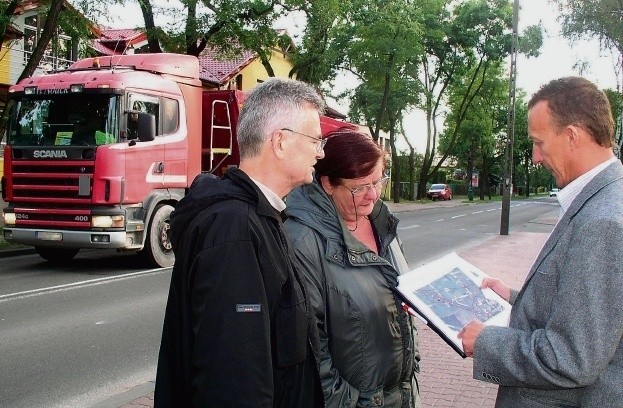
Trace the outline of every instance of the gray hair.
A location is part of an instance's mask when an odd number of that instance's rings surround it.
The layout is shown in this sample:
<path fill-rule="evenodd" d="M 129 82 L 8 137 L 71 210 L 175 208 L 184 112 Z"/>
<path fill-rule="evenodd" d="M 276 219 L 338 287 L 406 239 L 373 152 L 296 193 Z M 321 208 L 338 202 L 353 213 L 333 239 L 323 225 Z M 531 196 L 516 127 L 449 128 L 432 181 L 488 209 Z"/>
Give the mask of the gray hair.
<path fill-rule="evenodd" d="M 309 107 L 315 108 L 320 114 L 324 113 L 325 104 L 318 92 L 310 85 L 297 80 L 278 78 L 272 78 L 256 86 L 247 94 L 240 112 L 238 123 L 238 140 L 241 158 L 257 156 L 260 152 L 262 145 L 274 131 L 286 127 L 300 116 L 302 108 Z"/>

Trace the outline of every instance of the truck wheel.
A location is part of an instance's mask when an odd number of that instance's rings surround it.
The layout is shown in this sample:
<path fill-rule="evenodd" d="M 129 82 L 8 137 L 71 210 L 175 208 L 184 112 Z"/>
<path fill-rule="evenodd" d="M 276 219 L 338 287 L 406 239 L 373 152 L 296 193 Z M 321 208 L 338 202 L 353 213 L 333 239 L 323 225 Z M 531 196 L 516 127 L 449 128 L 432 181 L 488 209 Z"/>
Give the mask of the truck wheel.
<path fill-rule="evenodd" d="M 42 247 L 35 247 L 36 252 L 44 259 L 51 263 L 58 265 L 65 264 L 69 262 L 76 256 L 80 249 L 74 248 L 64 248 Z"/>
<path fill-rule="evenodd" d="M 174 208 L 169 205 L 160 205 L 155 209 L 148 227 L 147 234 L 144 247 L 140 254 L 151 264 L 158 267 L 169 267 L 173 265 L 174 261 L 174 255 L 171 244 L 169 235 L 170 225 L 170 215 Z"/>

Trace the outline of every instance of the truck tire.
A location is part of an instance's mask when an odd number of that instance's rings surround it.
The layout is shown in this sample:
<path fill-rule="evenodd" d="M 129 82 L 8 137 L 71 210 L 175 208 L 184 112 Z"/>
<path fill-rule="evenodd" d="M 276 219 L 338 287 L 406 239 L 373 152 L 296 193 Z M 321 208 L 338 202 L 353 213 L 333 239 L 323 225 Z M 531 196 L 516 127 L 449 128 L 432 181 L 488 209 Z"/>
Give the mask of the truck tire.
<path fill-rule="evenodd" d="M 169 235 L 170 223 L 170 215 L 173 210 L 172 205 L 158 205 L 155 209 L 150 221 L 144 247 L 140 252 L 144 259 L 153 266 L 166 268 L 172 266 L 174 262 L 174 255 L 171 244 Z"/>
<path fill-rule="evenodd" d="M 77 254 L 80 250 L 77 248 L 64 248 L 44 247 L 40 247 L 38 245 L 35 249 L 38 254 L 44 259 L 53 264 L 60 265 L 69 263 Z"/>

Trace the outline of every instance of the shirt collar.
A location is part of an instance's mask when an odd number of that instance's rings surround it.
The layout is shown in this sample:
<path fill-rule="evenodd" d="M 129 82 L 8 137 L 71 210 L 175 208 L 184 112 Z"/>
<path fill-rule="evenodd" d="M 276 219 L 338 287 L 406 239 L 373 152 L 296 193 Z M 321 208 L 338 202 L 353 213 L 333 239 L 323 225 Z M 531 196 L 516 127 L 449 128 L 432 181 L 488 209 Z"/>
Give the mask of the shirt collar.
<path fill-rule="evenodd" d="M 252 178 L 249 178 L 254 182 L 264 195 L 268 201 L 271 205 L 273 207 L 279 212 L 285 211 L 286 206 L 285 202 L 275 193 L 263 184 Z"/>
<path fill-rule="evenodd" d="M 596 166 L 592 169 L 575 179 L 557 193 L 557 198 L 561 208 L 561 217 L 567 211 L 571 204 L 587 184 L 598 174 L 612 163 L 619 159 L 614 157 Z"/>

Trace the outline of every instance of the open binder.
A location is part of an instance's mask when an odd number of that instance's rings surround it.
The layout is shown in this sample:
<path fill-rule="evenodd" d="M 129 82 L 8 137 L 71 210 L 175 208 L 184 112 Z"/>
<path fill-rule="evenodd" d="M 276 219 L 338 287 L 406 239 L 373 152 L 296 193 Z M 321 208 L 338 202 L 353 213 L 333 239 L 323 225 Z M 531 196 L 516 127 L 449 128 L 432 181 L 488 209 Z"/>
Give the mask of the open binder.
<path fill-rule="evenodd" d="M 486 274 L 482 271 L 453 252 L 438 259 L 415 269 L 398 277 L 398 285 L 393 289 L 403 300 L 410 307 L 418 314 L 420 318 L 463 358 L 467 357 L 463 351 L 461 341 L 457 336 L 459 331 L 472 320 L 480 320 L 486 325 L 507 326 L 510 315 L 511 305 L 490 289 L 480 289 L 480 285 Z"/>

